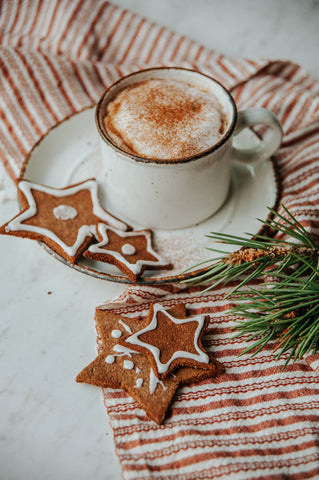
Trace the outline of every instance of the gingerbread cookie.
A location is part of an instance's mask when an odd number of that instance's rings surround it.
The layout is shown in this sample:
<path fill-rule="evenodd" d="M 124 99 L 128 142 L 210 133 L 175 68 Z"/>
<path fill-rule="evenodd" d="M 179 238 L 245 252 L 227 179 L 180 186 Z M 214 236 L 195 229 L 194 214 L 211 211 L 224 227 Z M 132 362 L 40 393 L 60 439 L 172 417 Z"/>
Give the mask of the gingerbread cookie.
<path fill-rule="evenodd" d="M 95 317 L 103 345 L 103 349 L 96 359 L 90 364 L 77 376 L 76 382 L 87 383 L 106 388 L 123 389 L 131 395 L 152 420 L 159 424 L 163 422 L 169 407 L 179 386 L 192 383 L 198 382 L 223 372 L 224 368 L 216 359 L 210 358 L 211 369 L 206 368 L 181 367 L 172 374 L 163 379 L 157 377 L 147 355 L 135 351 L 134 346 L 130 347 L 124 342 L 128 337 L 148 326 L 148 318 L 132 318 L 118 315 L 103 309 L 97 309 Z M 168 314 L 178 318 L 181 311 L 179 306 L 167 310 Z"/>
<path fill-rule="evenodd" d="M 96 244 L 92 244 L 83 254 L 87 258 L 115 265 L 120 270 L 133 282 L 137 281 L 146 269 L 168 269 L 173 267 L 169 264 L 156 253 L 152 246 L 152 230 L 145 230 L 125 232 L 104 224 L 99 224 L 97 230 L 98 235 L 100 242 Z"/>
<path fill-rule="evenodd" d="M 74 264 L 84 250 L 92 243 L 96 234 L 96 225 L 100 222 L 104 222 L 116 228 L 120 231 L 124 231 L 129 228 L 126 224 L 105 211 L 99 204 L 97 190 L 97 182 L 92 179 L 65 188 L 59 189 L 38 184 L 24 180 L 20 181 L 18 185 L 18 191 L 22 209 L 20 213 L 0 228 L 0 233 L 33 239 L 41 241 L 62 257 Z"/>
<path fill-rule="evenodd" d="M 210 364 L 209 357 L 203 347 L 201 341 L 203 335 L 208 325 L 208 317 L 204 315 L 198 315 L 190 317 L 186 317 L 186 310 L 184 305 L 179 305 L 175 310 L 171 309 L 172 314 L 166 310 L 160 303 L 151 305 L 147 319 L 147 325 L 130 336 L 120 343 L 148 356 L 153 369 L 158 378 L 164 378 L 171 373 L 182 366 L 189 366 L 195 368 L 211 369 L 215 367 Z"/>

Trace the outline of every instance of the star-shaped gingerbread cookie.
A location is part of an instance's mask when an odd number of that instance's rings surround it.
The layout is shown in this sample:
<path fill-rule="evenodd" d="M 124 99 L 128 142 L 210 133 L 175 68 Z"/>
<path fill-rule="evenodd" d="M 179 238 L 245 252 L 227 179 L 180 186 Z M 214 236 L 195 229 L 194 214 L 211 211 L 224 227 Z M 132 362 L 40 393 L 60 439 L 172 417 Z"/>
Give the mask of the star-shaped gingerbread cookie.
<path fill-rule="evenodd" d="M 126 275 L 132 282 L 136 282 L 141 276 L 146 269 L 168 269 L 173 266 L 160 257 L 160 255 L 156 253 L 152 245 L 152 230 L 128 231 L 125 232 L 104 224 L 99 224 L 97 231 L 100 242 L 92 245 L 83 253 L 84 257 L 114 265 Z"/>
<path fill-rule="evenodd" d="M 142 319 L 138 317 L 134 318 L 118 315 L 103 309 L 97 309 L 95 318 L 97 323 L 97 327 L 101 337 L 103 348 L 101 352 L 94 361 L 90 364 L 77 376 L 76 382 L 87 383 L 106 388 L 123 389 L 128 392 L 154 421 L 159 424 L 162 422 L 179 386 L 198 382 L 223 372 L 224 368 L 219 362 L 212 358 L 209 359 L 212 366 L 210 370 L 200 368 L 182 367 L 164 379 L 159 379 L 155 374 L 147 356 L 119 343 L 146 326 L 148 322 L 147 318 Z M 167 311 L 176 318 L 184 316 L 184 306 L 177 305 Z"/>
<path fill-rule="evenodd" d="M 96 181 L 92 179 L 65 188 L 59 189 L 38 184 L 25 180 L 19 181 L 18 190 L 22 211 L 10 221 L 0 227 L 0 233 L 33 239 L 43 242 L 59 255 L 74 264 L 84 250 L 92 243 L 96 234 L 96 225 L 100 222 L 104 222 L 122 231 L 128 230 L 128 226 L 104 210 L 99 204 Z"/>
<path fill-rule="evenodd" d="M 208 317 L 204 315 L 199 315 L 187 317 L 185 307 L 179 309 L 179 316 L 175 318 L 174 314 L 168 311 L 159 303 L 151 304 L 147 320 L 147 325 L 143 328 L 126 338 L 124 342 L 122 339 L 120 343 L 148 356 L 155 374 L 160 378 L 164 378 L 181 366 L 190 366 L 194 368 L 198 368 L 209 369 L 214 368 L 210 363 L 210 359 L 202 345 L 201 340 L 208 324 Z"/>

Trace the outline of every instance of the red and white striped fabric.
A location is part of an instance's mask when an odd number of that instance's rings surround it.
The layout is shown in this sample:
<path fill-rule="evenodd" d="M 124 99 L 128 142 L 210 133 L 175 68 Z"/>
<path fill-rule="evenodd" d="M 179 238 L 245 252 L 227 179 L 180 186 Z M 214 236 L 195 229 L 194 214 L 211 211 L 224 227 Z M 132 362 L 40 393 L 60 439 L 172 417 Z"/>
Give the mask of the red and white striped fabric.
<path fill-rule="evenodd" d="M 123 391 L 104 389 L 104 398 L 113 430 L 116 448 L 122 466 L 124 479 L 162 479 L 187 480 L 212 479 L 251 480 L 255 479 L 270 480 L 319 478 L 319 448 L 318 444 L 319 424 L 319 377 L 315 369 L 319 362 L 312 357 L 289 366 L 283 371 L 286 355 L 278 362 L 274 361 L 272 344 L 254 357 L 247 355 L 237 357 L 247 345 L 244 338 L 234 339 L 233 325 L 236 319 L 229 312 L 230 306 L 223 298 L 227 290 L 222 288 L 198 297 L 195 291 L 180 290 L 168 295 L 166 290 L 133 288 L 116 303 L 103 305 L 99 307 L 128 317 L 147 314 L 150 303 L 160 301 L 166 308 L 183 301 L 191 314 L 202 313 L 209 314 L 211 319 L 209 331 L 205 338 L 205 345 L 226 368 L 225 373 L 213 379 L 179 389 L 167 419 L 163 425 L 159 426 L 147 418 L 136 402 Z"/>
<path fill-rule="evenodd" d="M 102 0 L 11 0 L 0 4 L 0 158 L 12 178 L 18 178 L 23 172 L 23 165 L 32 148 L 50 128 L 67 117 L 95 103 L 105 88 L 119 77 L 136 70 L 153 66 L 175 65 L 196 69 L 214 77 L 230 89 L 240 109 L 253 106 L 267 107 L 276 113 L 283 125 L 284 139 L 277 158 L 282 184 L 282 202 L 312 233 L 315 239 L 319 240 L 319 85 L 300 66 L 284 61 L 235 59 L 228 58 L 132 13 Z M 225 288 L 199 296 L 188 290 L 178 290 L 163 297 L 165 290 L 135 288 L 116 303 L 104 307 L 126 315 L 146 313 L 149 302 L 161 299 L 167 306 L 183 300 L 193 312 L 205 312 L 211 315 L 211 332 L 207 338 L 209 347 L 226 367 L 226 373 L 215 380 L 180 389 L 167 421 L 161 427 L 149 422 L 135 402 L 122 391 L 105 390 L 104 395 L 114 433 L 115 446 L 121 462 L 125 479 L 144 479 L 148 478 L 192 480 L 216 478 L 221 479 L 294 479 L 319 478 L 319 415 L 318 359 L 310 356 L 282 371 L 282 362 L 274 363 L 271 346 L 253 358 L 236 356 L 245 346 L 244 340 L 232 340 L 231 328 L 236 320 L 229 313 L 230 306 L 223 298 Z"/>

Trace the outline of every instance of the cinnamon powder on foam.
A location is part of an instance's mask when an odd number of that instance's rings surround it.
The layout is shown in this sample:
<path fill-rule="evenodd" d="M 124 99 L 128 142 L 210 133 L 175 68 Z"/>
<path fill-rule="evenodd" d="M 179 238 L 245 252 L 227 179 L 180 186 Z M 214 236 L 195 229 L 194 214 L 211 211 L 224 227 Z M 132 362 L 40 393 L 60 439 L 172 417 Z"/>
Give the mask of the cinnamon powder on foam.
<path fill-rule="evenodd" d="M 222 106 L 214 95 L 177 81 L 153 79 L 141 82 L 123 90 L 108 104 L 104 123 L 106 131 L 113 142 L 125 151 L 145 158 L 161 160 L 173 160 L 193 156 L 207 150 L 219 141 L 226 129 L 226 118 Z"/>

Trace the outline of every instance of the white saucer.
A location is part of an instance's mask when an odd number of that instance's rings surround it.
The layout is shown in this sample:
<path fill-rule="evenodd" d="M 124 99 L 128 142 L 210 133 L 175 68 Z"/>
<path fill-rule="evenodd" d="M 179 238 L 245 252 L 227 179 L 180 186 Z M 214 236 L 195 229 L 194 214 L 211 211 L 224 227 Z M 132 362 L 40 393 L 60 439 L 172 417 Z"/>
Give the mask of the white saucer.
<path fill-rule="evenodd" d="M 255 234 L 260 230 L 261 224 L 257 219 L 267 220 L 269 213 L 268 207 L 276 208 L 279 200 L 280 188 L 275 162 L 270 159 L 254 168 L 233 166 L 231 187 L 227 200 L 221 209 L 206 221 L 192 227 L 178 230 L 154 230 L 154 245 L 157 251 L 175 266 L 172 270 L 145 273 L 139 284 L 149 284 L 153 285 L 177 281 L 190 277 L 206 268 L 205 264 L 200 267 L 196 267 L 186 273 L 184 271 L 215 256 L 207 247 L 216 247 L 211 239 L 204 237 L 211 232 L 220 232 L 243 236 L 246 232 Z M 98 139 L 94 118 L 94 108 L 90 108 L 72 116 L 55 127 L 46 135 L 32 151 L 25 169 L 24 178 L 38 183 L 61 188 L 83 180 L 97 176 L 101 162 Z M 132 283 L 113 266 L 85 259 L 74 265 L 67 262 L 51 250 L 45 247 L 56 258 L 79 271 L 101 279 L 127 283 Z M 237 140 L 244 147 L 260 141 L 251 131 L 244 131 Z M 107 205 L 102 205 L 107 209 Z"/>

